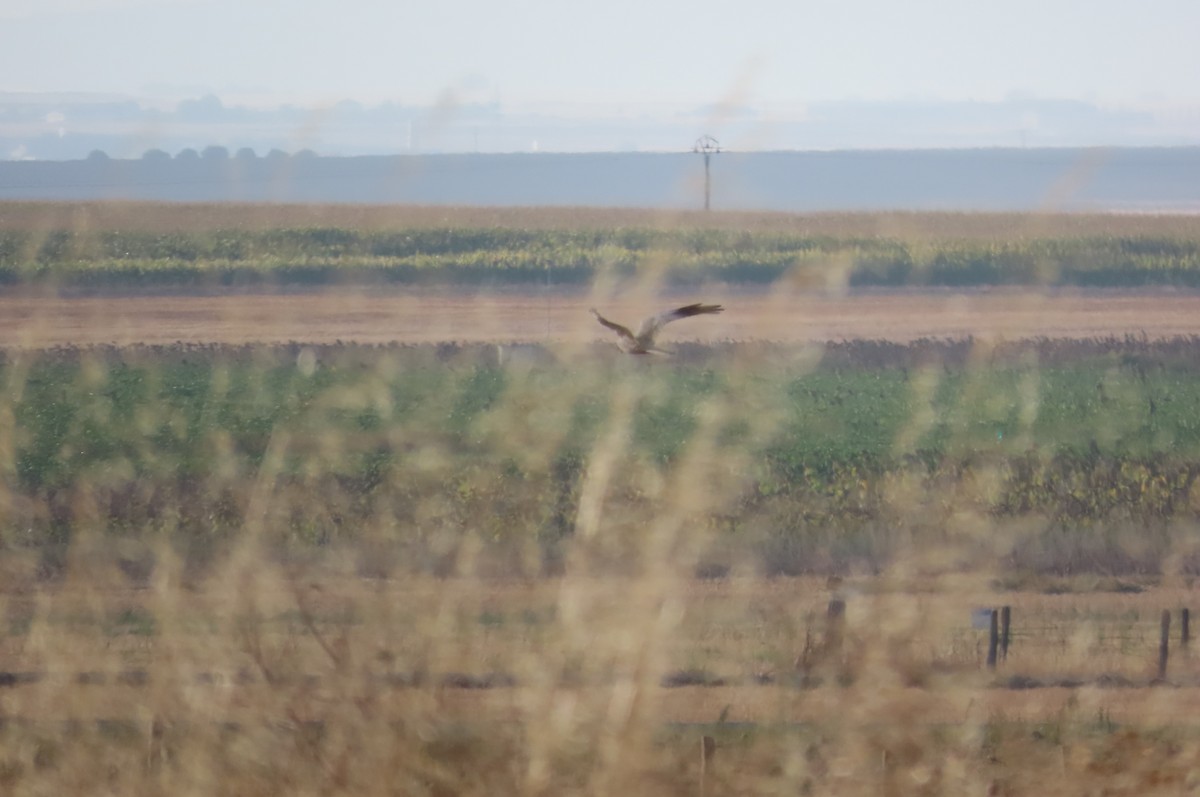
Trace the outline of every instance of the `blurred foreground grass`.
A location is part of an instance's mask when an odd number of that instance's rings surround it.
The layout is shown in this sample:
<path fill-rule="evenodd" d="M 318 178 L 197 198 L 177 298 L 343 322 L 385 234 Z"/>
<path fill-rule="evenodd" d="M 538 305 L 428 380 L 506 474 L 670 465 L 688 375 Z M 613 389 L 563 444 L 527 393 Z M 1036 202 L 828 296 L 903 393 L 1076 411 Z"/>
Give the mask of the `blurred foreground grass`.
<path fill-rule="evenodd" d="M 699 794 L 701 737 L 712 737 L 716 752 L 703 768 L 706 793 L 972 794 L 1178 793 L 1194 781 L 1200 762 L 1197 673 L 1187 658 L 1173 658 L 1171 686 L 1150 687 L 1156 609 L 1189 598 L 1184 589 L 1104 596 L 996 595 L 981 578 L 904 578 L 842 582 L 848 609 L 838 648 L 827 647 L 825 579 L 736 579 L 699 583 L 669 571 L 597 579 L 576 574 L 524 583 L 474 578 L 363 580 L 342 562 L 280 565 L 246 547 L 197 587 L 183 588 L 182 563 L 165 553 L 152 585 L 134 592 L 113 589 L 81 558 L 57 588 L 3 596 L 9 624 L 0 653 L 11 668 L 0 683 L 0 783 L 8 794 L 178 793 L 296 794 Z M 985 641 L 970 625 L 969 606 L 1011 600 L 1017 623 L 1036 632 L 1016 637 L 1009 660 L 993 675 L 982 667 Z"/>
<path fill-rule="evenodd" d="M 646 362 L 602 350 L 519 346 L 94 348 L 7 352 L 0 370 L 4 615 L 0 649 L 0 786 L 8 794 L 76 793 L 699 794 L 703 736 L 717 745 L 703 769 L 704 793 L 1149 793 L 1187 788 L 1200 770 L 1200 679 L 1189 657 L 1175 653 L 1166 686 L 1153 687 L 1158 612 L 1187 605 L 1195 569 L 1197 341 L 1124 339 L 989 346 L 971 343 L 681 346 L 675 359 Z M 1012 604 L 1016 631 L 1010 657 L 995 674 L 985 669 L 986 635 L 970 625 L 972 608 Z M 835 597 L 846 602 L 844 625 L 832 629 L 825 606 Z"/>
<path fill-rule="evenodd" d="M 4 352 L 0 374 L 0 794 L 1047 794 L 1176 794 L 1200 784 L 1200 674 L 1186 650 L 1173 650 L 1166 683 L 1153 686 L 1159 612 L 1188 606 L 1200 560 L 1196 517 L 1200 507 L 1200 344 L 1195 339 L 992 342 L 852 342 L 822 346 L 680 345 L 676 358 L 645 363 L 592 347 L 460 346 L 96 347 Z M 11 284 L 40 289 L 433 279 L 540 280 L 625 276 L 847 284 L 1195 284 L 1197 232 L 1188 218 L 872 214 L 806 217 L 722 214 L 656 220 L 625 212 L 112 205 L 4 205 L 0 256 Z M 995 673 L 985 669 L 986 635 L 970 623 L 975 608 L 1013 606 L 1013 650 Z M 830 600 L 845 601 L 844 623 L 830 625 Z M 702 737 L 715 740 L 715 754 L 701 766 Z"/>

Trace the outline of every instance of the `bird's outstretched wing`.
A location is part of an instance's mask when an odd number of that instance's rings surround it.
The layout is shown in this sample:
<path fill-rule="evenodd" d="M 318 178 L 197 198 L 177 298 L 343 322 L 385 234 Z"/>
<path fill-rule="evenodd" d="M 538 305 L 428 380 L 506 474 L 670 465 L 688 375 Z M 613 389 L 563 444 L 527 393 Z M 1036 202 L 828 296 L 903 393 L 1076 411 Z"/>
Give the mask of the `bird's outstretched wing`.
<path fill-rule="evenodd" d="M 700 303 L 695 303 L 668 311 L 646 318 L 639 329 L 636 337 L 641 340 L 651 340 L 660 328 L 666 324 L 676 320 L 702 314 L 714 314 L 721 313 L 724 308 L 720 305 L 707 305 Z"/>
<path fill-rule="evenodd" d="M 636 343 L 635 335 L 626 327 L 618 323 L 609 320 L 600 315 L 595 308 L 591 308 L 590 311 L 602 325 L 616 332 L 620 337 L 624 338 L 633 343 Z"/>

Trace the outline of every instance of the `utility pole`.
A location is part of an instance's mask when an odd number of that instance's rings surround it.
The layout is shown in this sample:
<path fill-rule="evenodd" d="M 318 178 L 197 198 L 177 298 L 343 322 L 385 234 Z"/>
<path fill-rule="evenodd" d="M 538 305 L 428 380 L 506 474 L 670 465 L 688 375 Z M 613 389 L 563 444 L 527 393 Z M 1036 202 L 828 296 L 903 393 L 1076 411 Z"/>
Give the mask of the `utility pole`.
<path fill-rule="evenodd" d="M 720 153 L 722 151 L 718 141 L 711 136 L 706 134 L 698 138 L 693 147 L 693 152 L 704 154 L 705 176 L 705 193 L 704 208 L 706 212 L 710 210 L 711 183 L 710 172 L 710 158 L 712 154 Z"/>

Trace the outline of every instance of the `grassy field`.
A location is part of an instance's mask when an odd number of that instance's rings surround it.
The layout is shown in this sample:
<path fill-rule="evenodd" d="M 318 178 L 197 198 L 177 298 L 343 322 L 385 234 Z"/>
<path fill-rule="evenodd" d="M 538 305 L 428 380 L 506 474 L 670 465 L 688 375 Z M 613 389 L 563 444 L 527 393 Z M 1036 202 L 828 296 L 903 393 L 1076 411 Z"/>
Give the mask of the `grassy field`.
<path fill-rule="evenodd" d="M 1179 794 L 1200 784 L 1200 669 L 1179 641 L 1178 610 L 1191 606 L 1200 565 L 1200 339 L 1131 337 L 1080 339 L 678 343 L 674 358 L 639 360 L 580 343 L 502 348 L 490 344 L 77 346 L 5 348 L 0 360 L 0 789 L 5 794 L 878 794 Z M 1200 235 L 1189 219 L 1075 216 L 658 216 L 637 212 L 111 205 L 0 205 L 14 294 L 40 286 L 139 286 L 162 261 L 171 291 L 224 272 L 273 279 L 355 279 L 419 253 L 435 275 L 468 255 L 480 269 L 541 269 L 573 250 L 581 279 L 667 268 L 781 268 L 790 290 L 878 273 L 880 252 L 977 276 L 996 266 L 1036 285 L 1061 284 L 1067 264 L 1154 272 L 1145 257 L 1168 257 L 1163 273 L 1186 274 Z M 1012 649 L 993 672 L 976 609 L 1012 606 Z M 1157 681 L 1159 619 L 1165 609 L 1175 618 L 1167 678 Z"/>
<path fill-rule="evenodd" d="M 716 282 L 765 285 L 781 280 L 813 286 L 1030 286 L 1127 287 L 1200 285 L 1200 230 L 1190 217 L 963 214 L 662 214 L 645 211 L 518 209 L 262 207 L 6 203 L 0 206 L 0 285 L 103 289 L 181 288 L 280 285 L 586 285 L 596 280 L 630 281 L 651 277 L 674 287 Z"/>

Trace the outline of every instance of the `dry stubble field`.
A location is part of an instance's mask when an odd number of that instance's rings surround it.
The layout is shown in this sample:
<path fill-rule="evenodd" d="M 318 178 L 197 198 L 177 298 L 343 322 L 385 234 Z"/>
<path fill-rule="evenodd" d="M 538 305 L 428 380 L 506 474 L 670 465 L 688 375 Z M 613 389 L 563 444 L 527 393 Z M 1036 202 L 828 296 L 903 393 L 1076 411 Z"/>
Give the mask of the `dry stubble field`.
<path fill-rule="evenodd" d="M 904 342 L 922 338 L 1082 338 L 1134 335 L 1154 338 L 1200 334 L 1200 295 L 1188 291 L 1058 291 L 982 290 L 967 292 L 874 291 L 832 296 L 717 287 L 663 298 L 606 297 L 558 290 L 480 292 L 457 290 L 333 290 L 298 292 L 233 293 L 193 296 L 84 296 L 0 295 L 0 346 L 37 348 L 63 345 L 207 343 L 363 343 L 500 342 L 577 343 L 604 337 L 586 310 L 592 305 L 630 325 L 672 301 L 722 301 L 728 311 L 719 317 L 669 328 L 663 340 L 808 342 L 860 338 Z"/>

